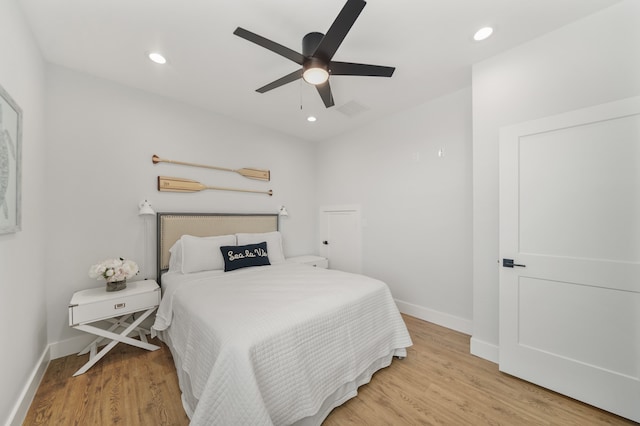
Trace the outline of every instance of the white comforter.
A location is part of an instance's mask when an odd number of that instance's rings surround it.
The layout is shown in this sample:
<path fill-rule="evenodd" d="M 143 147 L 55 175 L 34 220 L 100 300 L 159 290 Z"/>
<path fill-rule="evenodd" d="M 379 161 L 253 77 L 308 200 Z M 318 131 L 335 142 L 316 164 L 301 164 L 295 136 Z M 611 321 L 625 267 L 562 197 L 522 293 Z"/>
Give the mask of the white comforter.
<path fill-rule="evenodd" d="M 285 264 L 250 268 L 219 274 L 193 274 L 185 280 L 163 285 L 164 294 L 153 329 L 160 331 L 165 330 L 176 362 L 185 407 L 193 425 L 287 425 L 318 413 L 326 399 L 346 383 L 354 381 L 373 365 L 380 364 L 376 369 L 388 365 L 392 355 L 405 356 L 407 347 L 413 344 L 386 284 L 363 276 L 301 265 Z"/>

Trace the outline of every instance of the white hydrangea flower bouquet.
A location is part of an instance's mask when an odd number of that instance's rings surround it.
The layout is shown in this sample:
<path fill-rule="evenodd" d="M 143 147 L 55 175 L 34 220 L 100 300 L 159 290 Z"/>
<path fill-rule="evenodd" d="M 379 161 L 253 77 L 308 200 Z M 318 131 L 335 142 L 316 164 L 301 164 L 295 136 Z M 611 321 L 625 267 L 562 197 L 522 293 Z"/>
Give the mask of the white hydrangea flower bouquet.
<path fill-rule="evenodd" d="M 107 283 L 118 282 L 123 281 L 136 275 L 139 271 L 138 265 L 133 261 L 120 258 L 116 258 L 114 259 L 108 259 L 91 266 L 89 270 L 89 277 L 99 279 L 105 279 Z"/>

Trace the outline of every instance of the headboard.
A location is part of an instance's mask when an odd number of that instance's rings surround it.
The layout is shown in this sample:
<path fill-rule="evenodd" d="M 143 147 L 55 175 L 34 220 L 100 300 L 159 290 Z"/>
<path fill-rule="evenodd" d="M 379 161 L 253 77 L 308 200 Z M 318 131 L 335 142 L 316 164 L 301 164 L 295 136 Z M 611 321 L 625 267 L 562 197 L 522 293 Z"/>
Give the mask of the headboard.
<path fill-rule="evenodd" d="M 162 273 L 167 272 L 169 265 L 169 250 L 180 237 L 186 234 L 201 237 L 225 235 L 239 233 L 254 233 L 269 232 L 278 230 L 278 214 L 235 214 L 213 213 L 157 213 L 157 281 L 160 283 Z"/>

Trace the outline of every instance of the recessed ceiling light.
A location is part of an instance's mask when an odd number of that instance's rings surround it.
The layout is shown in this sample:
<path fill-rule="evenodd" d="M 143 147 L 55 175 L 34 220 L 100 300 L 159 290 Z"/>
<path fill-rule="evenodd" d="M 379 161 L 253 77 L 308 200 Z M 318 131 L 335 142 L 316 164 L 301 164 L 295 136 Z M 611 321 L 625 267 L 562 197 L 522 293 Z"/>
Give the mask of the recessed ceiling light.
<path fill-rule="evenodd" d="M 477 41 L 481 41 L 486 39 L 491 36 L 493 32 L 493 28 L 489 27 L 484 27 L 479 30 L 474 34 L 473 38 Z"/>
<path fill-rule="evenodd" d="M 156 52 L 153 52 L 148 54 L 149 59 L 154 62 L 158 64 L 165 64 L 167 61 L 165 57 L 161 54 Z"/>
<path fill-rule="evenodd" d="M 314 116 L 308 116 L 307 119 L 307 121 L 312 122 L 314 122 L 318 119 Z"/>

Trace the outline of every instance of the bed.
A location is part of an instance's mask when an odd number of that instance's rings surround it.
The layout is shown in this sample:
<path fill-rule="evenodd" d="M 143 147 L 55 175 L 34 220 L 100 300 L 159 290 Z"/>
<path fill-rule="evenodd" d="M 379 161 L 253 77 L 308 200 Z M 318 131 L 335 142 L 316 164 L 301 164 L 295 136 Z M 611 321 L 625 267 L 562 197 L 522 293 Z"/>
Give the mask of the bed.
<path fill-rule="evenodd" d="M 164 294 L 152 328 L 171 349 L 179 380 L 183 406 L 193 425 L 320 425 L 333 408 L 356 396 L 358 387 L 369 382 L 376 371 L 389 365 L 394 357 L 404 358 L 411 339 L 386 284 L 368 277 L 291 262 L 284 258 L 277 215 L 239 215 L 158 213 L 158 272 Z M 268 264 L 231 269 L 235 260 L 247 261 L 253 252 L 269 260 Z M 200 252 L 221 254 L 214 261 Z M 220 270 L 220 257 L 225 265 Z"/>

